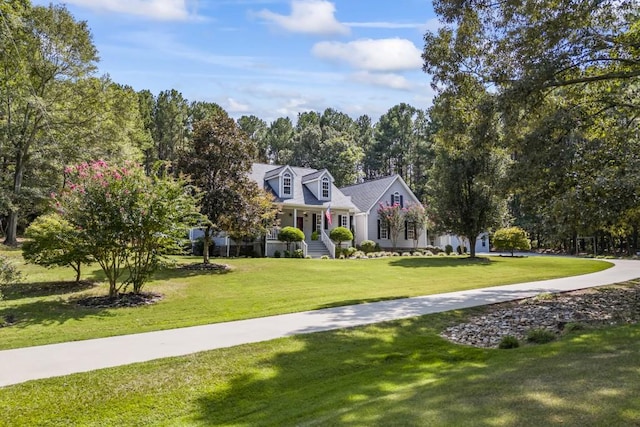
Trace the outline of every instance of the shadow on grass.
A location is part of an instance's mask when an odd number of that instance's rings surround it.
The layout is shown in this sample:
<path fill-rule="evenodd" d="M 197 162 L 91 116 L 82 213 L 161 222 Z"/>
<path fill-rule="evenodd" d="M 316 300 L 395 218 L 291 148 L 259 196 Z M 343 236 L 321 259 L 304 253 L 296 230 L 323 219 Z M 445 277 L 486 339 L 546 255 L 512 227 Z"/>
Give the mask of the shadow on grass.
<path fill-rule="evenodd" d="M 59 325 L 71 320 L 79 320 L 87 316 L 94 317 L 110 317 L 118 315 L 111 313 L 103 309 L 82 307 L 72 302 L 68 302 L 61 299 L 56 300 L 38 301 L 30 303 L 22 304 L 16 307 L 7 307 L 0 310 L 0 321 L 3 319 L 11 319 L 9 328 L 24 328 L 33 325 Z"/>
<path fill-rule="evenodd" d="M 68 294 L 87 290 L 98 286 L 92 281 L 82 280 L 80 282 L 70 281 L 35 282 L 21 283 L 6 285 L 3 286 L 2 290 L 5 300 L 16 300 L 24 298 L 40 297 L 47 296 Z"/>
<path fill-rule="evenodd" d="M 293 338 L 295 345 L 252 346 L 236 363 L 233 377 L 227 382 L 210 381 L 219 385 L 197 398 L 198 409 L 197 422 L 207 425 L 381 425 L 556 425 L 634 425 L 640 412 L 640 402 L 635 398 L 640 392 L 637 366 L 640 349 L 640 327 L 621 327 L 609 332 L 589 333 L 549 345 L 508 350 L 486 350 L 454 345 L 437 336 L 439 329 L 457 319 L 459 312 L 386 323 L 364 328 L 304 335 Z"/>
<path fill-rule="evenodd" d="M 491 259 L 483 257 L 477 257 L 473 258 L 469 257 L 457 257 L 453 258 L 445 257 L 430 257 L 412 258 L 404 257 L 399 259 L 390 261 L 389 266 L 412 268 L 439 267 L 452 267 L 475 266 L 488 266 L 492 264 Z"/>

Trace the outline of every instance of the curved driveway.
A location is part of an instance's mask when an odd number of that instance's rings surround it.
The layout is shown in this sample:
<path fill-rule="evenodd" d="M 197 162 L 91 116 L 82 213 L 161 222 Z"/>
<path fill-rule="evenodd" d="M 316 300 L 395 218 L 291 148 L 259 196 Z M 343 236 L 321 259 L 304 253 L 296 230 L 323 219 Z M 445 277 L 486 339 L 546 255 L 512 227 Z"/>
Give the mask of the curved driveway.
<path fill-rule="evenodd" d="M 531 297 L 543 292 L 561 292 L 622 282 L 640 277 L 640 262 L 627 260 L 611 260 L 615 267 L 599 272 L 580 276 L 455 292 L 341 307 L 215 324 L 152 332 L 0 351 L 0 387 L 32 380 L 58 376 L 168 357 L 185 355 L 197 352 L 263 341 L 300 334 L 344 328 L 465 308 Z"/>

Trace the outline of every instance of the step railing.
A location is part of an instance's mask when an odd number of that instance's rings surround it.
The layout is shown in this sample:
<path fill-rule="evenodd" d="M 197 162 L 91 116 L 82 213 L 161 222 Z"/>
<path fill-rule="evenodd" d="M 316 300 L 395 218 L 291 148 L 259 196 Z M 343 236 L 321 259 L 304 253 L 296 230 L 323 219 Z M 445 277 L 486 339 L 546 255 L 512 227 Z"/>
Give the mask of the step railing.
<path fill-rule="evenodd" d="M 328 236 L 323 230 L 321 234 L 321 239 L 325 246 L 329 251 L 329 255 L 333 260 L 335 257 L 335 245 Z"/>

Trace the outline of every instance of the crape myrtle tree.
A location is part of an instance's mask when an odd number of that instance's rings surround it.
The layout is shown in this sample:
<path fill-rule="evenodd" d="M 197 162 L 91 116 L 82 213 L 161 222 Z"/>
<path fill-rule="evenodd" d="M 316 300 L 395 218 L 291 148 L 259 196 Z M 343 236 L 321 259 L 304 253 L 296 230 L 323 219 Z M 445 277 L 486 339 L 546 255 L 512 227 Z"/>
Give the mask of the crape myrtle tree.
<path fill-rule="evenodd" d="M 384 204 L 380 203 L 377 211 L 380 221 L 386 225 L 392 245 L 392 249 L 395 251 L 400 234 L 404 229 L 405 223 L 404 214 L 404 210 L 397 202 L 391 205 L 387 202 Z"/>
<path fill-rule="evenodd" d="M 209 263 L 209 248 L 213 234 L 225 230 L 225 224 L 234 223 L 233 218 L 245 215 L 245 207 L 257 184 L 248 178 L 255 152 L 255 145 L 233 119 L 221 110 L 200 121 L 194 123 L 191 144 L 182 154 L 178 162 L 178 170 L 190 176 L 192 183 L 202 191 L 201 213 L 208 218 L 203 225 L 204 231 L 204 246 L 203 263 Z"/>
<path fill-rule="evenodd" d="M 414 234 L 413 238 L 414 242 L 414 248 L 417 248 L 419 240 L 427 224 L 427 218 L 425 208 L 421 204 L 413 203 L 408 205 L 405 209 L 404 217 L 407 225 L 407 227 L 414 227 Z"/>
<path fill-rule="evenodd" d="M 100 265 L 109 282 L 109 297 L 116 297 L 131 285 L 133 293 L 139 293 L 149 276 L 166 262 L 166 255 L 179 252 L 189 227 L 199 219 L 197 199 L 193 191 L 182 178 L 175 179 L 164 174 L 155 173 L 150 176 L 145 175 L 143 167 L 132 163 L 121 166 L 111 166 L 102 160 L 69 167 L 65 170 L 67 186 L 57 195 L 53 194 L 55 208 L 59 215 L 71 225 L 70 237 L 77 241 L 83 254 L 87 254 Z M 120 280 L 126 272 L 126 278 Z"/>

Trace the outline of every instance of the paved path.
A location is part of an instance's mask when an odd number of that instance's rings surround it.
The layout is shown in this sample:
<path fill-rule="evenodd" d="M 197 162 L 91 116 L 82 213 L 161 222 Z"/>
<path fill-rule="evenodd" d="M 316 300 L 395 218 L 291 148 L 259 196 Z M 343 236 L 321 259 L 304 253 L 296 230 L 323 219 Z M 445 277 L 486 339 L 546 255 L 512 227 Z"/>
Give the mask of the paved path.
<path fill-rule="evenodd" d="M 174 356 L 179 356 L 207 350 L 269 340 L 294 335 L 356 326 L 453 310 L 530 297 L 543 292 L 559 292 L 603 285 L 634 279 L 640 277 L 640 261 L 614 260 L 615 267 L 596 273 L 573 277 L 479 289 L 326 309 L 261 318 L 137 334 L 0 351 L 0 387 L 32 380 L 58 376 Z"/>

